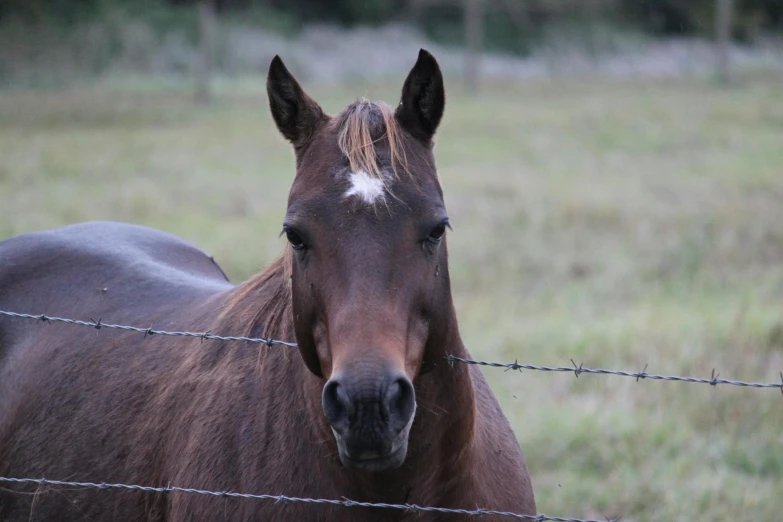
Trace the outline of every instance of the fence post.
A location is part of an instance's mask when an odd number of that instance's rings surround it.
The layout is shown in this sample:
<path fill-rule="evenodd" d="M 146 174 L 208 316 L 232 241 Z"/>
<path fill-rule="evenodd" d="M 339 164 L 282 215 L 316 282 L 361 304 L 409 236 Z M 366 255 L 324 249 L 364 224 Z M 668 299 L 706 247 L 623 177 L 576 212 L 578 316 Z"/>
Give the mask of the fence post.
<path fill-rule="evenodd" d="M 198 7 L 198 18 L 199 52 L 198 63 L 196 69 L 196 101 L 207 104 L 212 100 L 211 85 L 211 79 L 214 62 L 215 37 L 216 29 L 216 17 L 214 0 L 200 0 Z"/>
<path fill-rule="evenodd" d="M 469 93 L 474 94 L 478 92 L 480 79 L 480 63 L 483 44 L 483 15 L 482 6 L 483 0 L 464 0 L 464 5 L 463 10 L 465 38 L 466 45 L 464 79 L 466 89 Z"/>
<path fill-rule="evenodd" d="M 731 81 L 730 61 L 729 57 L 733 20 L 733 0 L 716 0 L 715 25 L 715 36 L 716 68 L 718 79 L 721 83 L 727 83 Z"/>

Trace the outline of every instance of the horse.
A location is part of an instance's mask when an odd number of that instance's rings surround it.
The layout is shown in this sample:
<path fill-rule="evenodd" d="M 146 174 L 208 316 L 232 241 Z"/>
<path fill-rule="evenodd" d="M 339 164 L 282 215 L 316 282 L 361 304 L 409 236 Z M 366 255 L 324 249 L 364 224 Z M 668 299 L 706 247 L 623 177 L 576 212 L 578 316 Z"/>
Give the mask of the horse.
<path fill-rule="evenodd" d="M 239 284 L 231 283 L 216 262 L 193 244 L 162 231 L 127 223 L 88 222 L 16 235 L 0 242 L 0 310 L 56 316 L 111 319 L 114 323 L 252 337 L 288 340 L 292 347 L 182 336 L 144 335 L 126 331 L 43 324 L 0 315 L 0 476 L 187 488 L 475 510 L 481 508 L 534 516 L 537 506 L 521 446 L 478 366 L 449 363 L 447 356 L 471 357 L 462 342 L 451 291 L 446 236 L 450 226 L 433 152 L 434 138 L 445 110 L 444 79 L 437 60 L 423 48 L 403 83 L 398 106 L 359 98 L 337 115 L 328 115 L 302 88 L 278 55 L 270 61 L 266 82 L 269 110 L 277 129 L 292 148 L 296 166 L 280 234 L 287 236 L 282 254 L 266 269 Z M 468 520 L 466 515 L 299 502 L 276 502 L 173 492 L 51 487 L 32 484 L 4 484 L 0 490 L 0 519 L 7 521 L 50 520 L 197 521 Z"/>

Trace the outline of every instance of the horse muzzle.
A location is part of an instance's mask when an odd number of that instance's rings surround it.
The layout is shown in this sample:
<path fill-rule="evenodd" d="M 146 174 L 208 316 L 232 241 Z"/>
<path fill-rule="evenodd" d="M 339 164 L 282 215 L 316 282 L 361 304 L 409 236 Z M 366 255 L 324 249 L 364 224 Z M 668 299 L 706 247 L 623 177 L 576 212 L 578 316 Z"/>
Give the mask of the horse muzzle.
<path fill-rule="evenodd" d="M 376 472 L 398 468 L 406 459 L 409 433 L 415 416 L 416 405 L 413 385 L 405 375 L 393 373 L 384 377 L 371 379 L 361 375 L 355 378 L 341 377 L 332 377 L 323 388 L 322 405 L 336 441 L 341 461 L 346 468 Z"/>

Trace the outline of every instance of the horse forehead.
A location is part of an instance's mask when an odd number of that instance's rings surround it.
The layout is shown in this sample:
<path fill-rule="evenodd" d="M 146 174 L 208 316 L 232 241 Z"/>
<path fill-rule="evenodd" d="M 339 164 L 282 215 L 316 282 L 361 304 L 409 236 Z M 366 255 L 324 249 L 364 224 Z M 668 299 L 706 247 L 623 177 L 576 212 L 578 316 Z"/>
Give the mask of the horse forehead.
<path fill-rule="evenodd" d="M 417 176 L 395 173 L 391 167 L 381 168 L 378 173 L 370 173 L 360 168 L 353 170 L 347 166 L 336 170 L 333 178 L 334 188 L 328 192 L 337 196 L 338 204 L 347 205 L 351 208 L 367 207 L 375 216 L 379 208 L 391 205 L 396 208 L 400 205 L 415 214 L 427 214 L 430 209 L 444 206 L 436 177 L 433 179 L 427 171 L 416 171 Z"/>
<path fill-rule="evenodd" d="M 374 176 L 362 169 L 355 171 L 347 171 L 341 174 L 347 183 L 347 187 L 343 193 L 343 198 L 355 198 L 363 203 L 371 206 L 385 201 L 387 196 L 387 187 L 391 186 L 394 182 L 394 178 L 383 173 L 384 179 Z"/>

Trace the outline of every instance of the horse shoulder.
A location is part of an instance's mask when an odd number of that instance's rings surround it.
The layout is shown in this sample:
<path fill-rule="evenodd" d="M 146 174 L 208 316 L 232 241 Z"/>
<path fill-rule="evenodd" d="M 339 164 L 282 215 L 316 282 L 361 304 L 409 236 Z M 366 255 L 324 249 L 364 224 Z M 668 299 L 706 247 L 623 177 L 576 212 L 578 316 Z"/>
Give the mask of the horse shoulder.
<path fill-rule="evenodd" d="M 475 504 L 484 508 L 532 515 L 536 515 L 536 506 L 531 481 L 523 454 L 511 426 L 491 388 L 480 370 L 472 365 L 471 372 L 476 399 L 476 421 L 475 460 L 473 464 L 472 477 L 474 478 Z"/>

